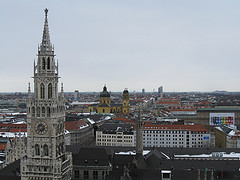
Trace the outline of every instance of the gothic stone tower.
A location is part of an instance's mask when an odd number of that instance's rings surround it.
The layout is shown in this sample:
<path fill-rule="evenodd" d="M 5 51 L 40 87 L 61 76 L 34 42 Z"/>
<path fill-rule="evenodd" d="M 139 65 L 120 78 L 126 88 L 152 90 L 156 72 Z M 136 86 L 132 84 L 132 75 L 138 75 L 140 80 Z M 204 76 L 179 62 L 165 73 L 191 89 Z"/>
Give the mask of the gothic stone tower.
<path fill-rule="evenodd" d="M 60 96 L 58 96 L 58 65 L 56 65 L 54 57 L 54 50 L 50 40 L 47 16 L 48 10 L 45 8 L 45 21 L 41 45 L 38 49 L 38 60 L 36 66 L 34 62 L 34 95 L 32 98 L 29 85 L 29 95 L 27 101 L 27 155 L 21 159 L 21 180 L 67 180 L 71 179 L 72 155 L 66 152 L 64 131 L 65 133 L 65 104 L 64 99 L 63 88 L 62 86 Z"/>
<path fill-rule="evenodd" d="M 141 104 L 139 107 L 139 119 L 136 120 L 136 154 L 137 156 L 141 156 L 143 153 L 143 123 L 141 114 L 142 106 Z"/>

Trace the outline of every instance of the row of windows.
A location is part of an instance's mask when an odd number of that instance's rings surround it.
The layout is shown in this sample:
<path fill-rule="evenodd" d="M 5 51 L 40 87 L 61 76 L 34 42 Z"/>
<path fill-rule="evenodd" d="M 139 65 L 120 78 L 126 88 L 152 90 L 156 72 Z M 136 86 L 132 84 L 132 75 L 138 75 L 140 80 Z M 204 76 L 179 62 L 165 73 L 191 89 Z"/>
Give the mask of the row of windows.
<path fill-rule="evenodd" d="M 168 142 L 161 141 L 163 142 L 153 141 L 143 141 L 144 145 L 145 143 L 148 144 L 183 144 L 185 143 L 180 141 L 176 142 L 170 142 L 166 141 Z"/>
<path fill-rule="evenodd" d="M 48 145 L 45 144 L 43 147 L 42 153 L 40 152 L 40 148 L 41 149 L 39 144 L 35 144 L 35 149 L 34 147 L 35 153 L 35 155 L 38 156 L 42 155 L 43 156 L 49 156 L 49 150 Z M 61 155 L 59 154 L 64 153 L 65 149 L 64 147 L 65 147 L 64 143 L 61 143 L 61 144 L 57 146 L 56 151 L 56 155 Z"/>
<path fill-rule="evenodd" d="M 101 102 L 99 103 L 103 104 L 107 103 L 110 104 L 110 100 L 101 100 Z"/>
<path fill-rule="evenodd" d="M 143 138 L 144 141 L 145 139 L 148 140 L 182 140 L 185 138 Z M 199 140 L 200 140 L 200 139 L 199 138 Z"/>
<path fill-rule="evenodd" d="M 113 135 L 115 136 L 108 135 L 104 135 L 100 136 L 102 135 L 97 135 L 97 138 L 102 138 L 100 137 L 105 138 L 118 138 L 131 139 L 134 137 L 132 136 L 117 136 Z"/>
<path fill-rule="evenodd" d="M 110 142 L 116 142 L 116 140 L 108 139 L 97 139 L 97 141 L 102 141 L 107 142 L 105 141 Z M 117 142 L 134 142 L 131 140 L 122 140 L 124 141 L 120 140 L 117 140 Z"/>
<path fill-rule="evenodd" d="M 93 179 L 105 179 L 105 175 L 107 174 L 107 171 L 101 171 L 103 172 L 99 171 L 92 171 L 92 175 L 91 173 Z M 90 172 L 88 171 L 83 171 L 83 179 L 90 179 Z M 80 179 L 80 171 L 78 170 L 74 170 L 74 178 L 76 179 Z"/>
<path fill-rule="evenodd" d="M 47 63 L 44 57 L 42 59 L 42 70 L 45 70 L 46 68 L 46 63 L 47 65 L 47 69 L 50 69 L 50 57 L 47 58 Z"/>
<path fill-rule="evenodd" d="M 51 99 L 53 95 L 53 88 L 52 83 L 49 83 L 47 89 L 48 87 L 47 91 L 48 89 L 47 94 L 48 95 L 47 98 L 50 99 Z M 45 86 L 42 82 L 40 85 L 40 99 L 45 99 Z"/>
<path fill-rule="evenodd" d="M 163 131 L 159 131 L 155 130 L 151 131 L 147 130 L 144 130 L 143 133 L 159 133 L 157 134 L 162 133 L 167 133 L 172 134 L 170 133 L 175 134 L 181 134 L 185 132 L 186 131 L 165 131 L 167 130 Z"/>
<path fill-rule="evenodd" d="M 159 133 L 157 134 L 162 133 L 160 134 L 164 133 L 163 134 L 165 133 L 170 134 L 182 134 L 186 132 L 186 131 L 166 131 L 168 130 L 163 131 L 151 130 L 153 131 L 145 130 L 144 129 L 143 133 L 152 133 L 150 134 Z M 206 131 L 191 131 L 191 134 L 202 134 L 206 133 Z M 187 131 L 187 135 L 188 133 L 189 135 L 189 131 Z"/>
<path fill-rule="evenodd" d="M 100 145 L 105 146 L 133 146 L 133 144 L 132 143 L 128 144 L 130 143 L 121 143 L 123 142 L 115 143 L 105 143 L 97 142 L 96 145 L 102 146 Z"/>
<path fill-rule="evenodd" d="M 122 112 L 122 108 L 120 109 L 110 109 L 110 113 L 118 113 Z M 98 113 L 98 109 L 94 108 L 93 107 L 93 112 L 94 112 Z M 103 107 L 102 112 L 102 113 L 106 113 L 106 111 Z M 92 112 L 92 109 L 90 109 L 90 112 Z M 101 113 L 101 112 L 100 111 L 100 113 Z"/>
<path fill-rule="evenodd" d="M 143 134 L 143 136 L 147 136 L 150 137 L 148 136 L 152 137 L 151 136 L 156 137 L 160 136 L 158 137 L 166 137 L 164 136 L 168 137 L 172 137 L 170 136 L 175 137 L 184 137 L 184 135 L 167 135 L 169 134 L 165 135 L 159 134 L 161 135 L 155 134 L 145 134 L 147 135 Z"/>
<path fill-rule="evenodd" d="M 46 108 L 43 106 L 42 108 L 38 107 L 36 108 L 36 112 L 35 110 L 35 106 L 34 108 L 33 106 L 31 111 L 30 106 L 28 110 L 30 114 L 31 113 L 33 117 L 41 117 L 39 116 L 44 117 L 50 117 L 50 113 L 52 112 L 55 113 L 55 111 L 58 112 L 60 112 L 64 110 L 64 106 L 59 106 L 56 108 L 52 108 L 48 107 Z"/>
<path fill-rule="evenodd" d="M 45 156 L 49 156 L 49 150 L 48 145 L 45 144 L 43 147 L 43 154 L 41 155 Z M 40 147 L 37 143 L 35 146 L 35 154 L 36 156 L 40 156 Z"/>

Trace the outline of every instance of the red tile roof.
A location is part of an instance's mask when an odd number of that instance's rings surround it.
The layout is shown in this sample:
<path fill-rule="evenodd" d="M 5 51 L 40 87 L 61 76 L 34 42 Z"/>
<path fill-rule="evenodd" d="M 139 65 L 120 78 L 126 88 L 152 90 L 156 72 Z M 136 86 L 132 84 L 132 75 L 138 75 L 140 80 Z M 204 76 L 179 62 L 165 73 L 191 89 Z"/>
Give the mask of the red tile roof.
<path fill-rule="evenodd" d="M 178 101 L 160 101 L 156 104 L 165 105 L 180 105 L 180 102 Z"/>
<path fill-rule="evenodd" d="M 174 111 L 189 111 L 187 112 L 192 111 L 193 112 L 197 110 L 194 109 L 172 109 L 171 112 Z"/>
<path fill-rule="evenodd" d="M 12 124 L 4 123 L 0 123 L 0 131 L 3 132 L 8 132 L 6 131 L 11 132 L 27 132 L 27 124 Z"/>
<path fill-rule="evenodd" d="M 65 122 L 65 128 L 70 131 L 71 130 L 78 130 L 81 128 L 79 127 L 87 126 L 87 123 L 83 120 L 79 119 L 81 120 L 73 121 L 69 121 Z"/>
<path fill-rule="evenodd" d="M 135 121 L 128 119 L 124 117 L 116 117 L 112 119 L 114 120 L 121 121 L 123 123 L 135 123 Z"/>

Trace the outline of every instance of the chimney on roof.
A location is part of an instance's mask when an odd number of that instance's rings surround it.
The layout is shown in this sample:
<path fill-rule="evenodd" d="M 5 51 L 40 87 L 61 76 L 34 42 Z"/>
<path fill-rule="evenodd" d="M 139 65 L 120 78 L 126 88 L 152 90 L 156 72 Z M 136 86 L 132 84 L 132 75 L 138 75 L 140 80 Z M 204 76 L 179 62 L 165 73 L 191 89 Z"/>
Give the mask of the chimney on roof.
<path fill-rule="evenodd" d="M 138 156 L 143 154 L 143 124 L 141 114 L 142 105 L 140 103 L 139 110 L 139 116 L 136 122 L 136 155 Z"/>

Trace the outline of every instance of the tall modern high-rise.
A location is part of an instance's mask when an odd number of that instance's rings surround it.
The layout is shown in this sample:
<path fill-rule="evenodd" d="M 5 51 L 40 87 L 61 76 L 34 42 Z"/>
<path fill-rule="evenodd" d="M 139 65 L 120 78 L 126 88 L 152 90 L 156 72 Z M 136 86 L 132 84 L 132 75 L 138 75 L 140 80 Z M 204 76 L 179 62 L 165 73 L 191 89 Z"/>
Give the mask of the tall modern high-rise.
<path fill-rule="evenodd" d="M 27 109 L 27 155 L 21 159 L 21 180 L 28 180 L 67 180 L 71 179 L 72 158 L 71 154 L 66 152 L 65 137 L 65 102 L 63 90 L 63 86 L 62 84 L 60 96 L 58 93 L 58 64 L 56 64 L 54 56 L 54 49 L 50 41 L 47 16 L 48 10 L 45 8 L 45 20 L 43 32 L 42 41 L 38 50 L 38 55 L 37 65 L 34 61 L 34 97 L 31 96 L 30 85 L 28 90 Z"/>
<path fill-rule="evenodd" d="M 162 96 L 163 94 L 163 86 L 160 86 L 158 89 L 158 94 Z"/>
<path fill-rule="evenodd" d="M 75 101 L 79 100 L 80 97 L 79 92 L 78 90 L 75 90 L 74 95 L 74 100 L 77 100 Z"/>

